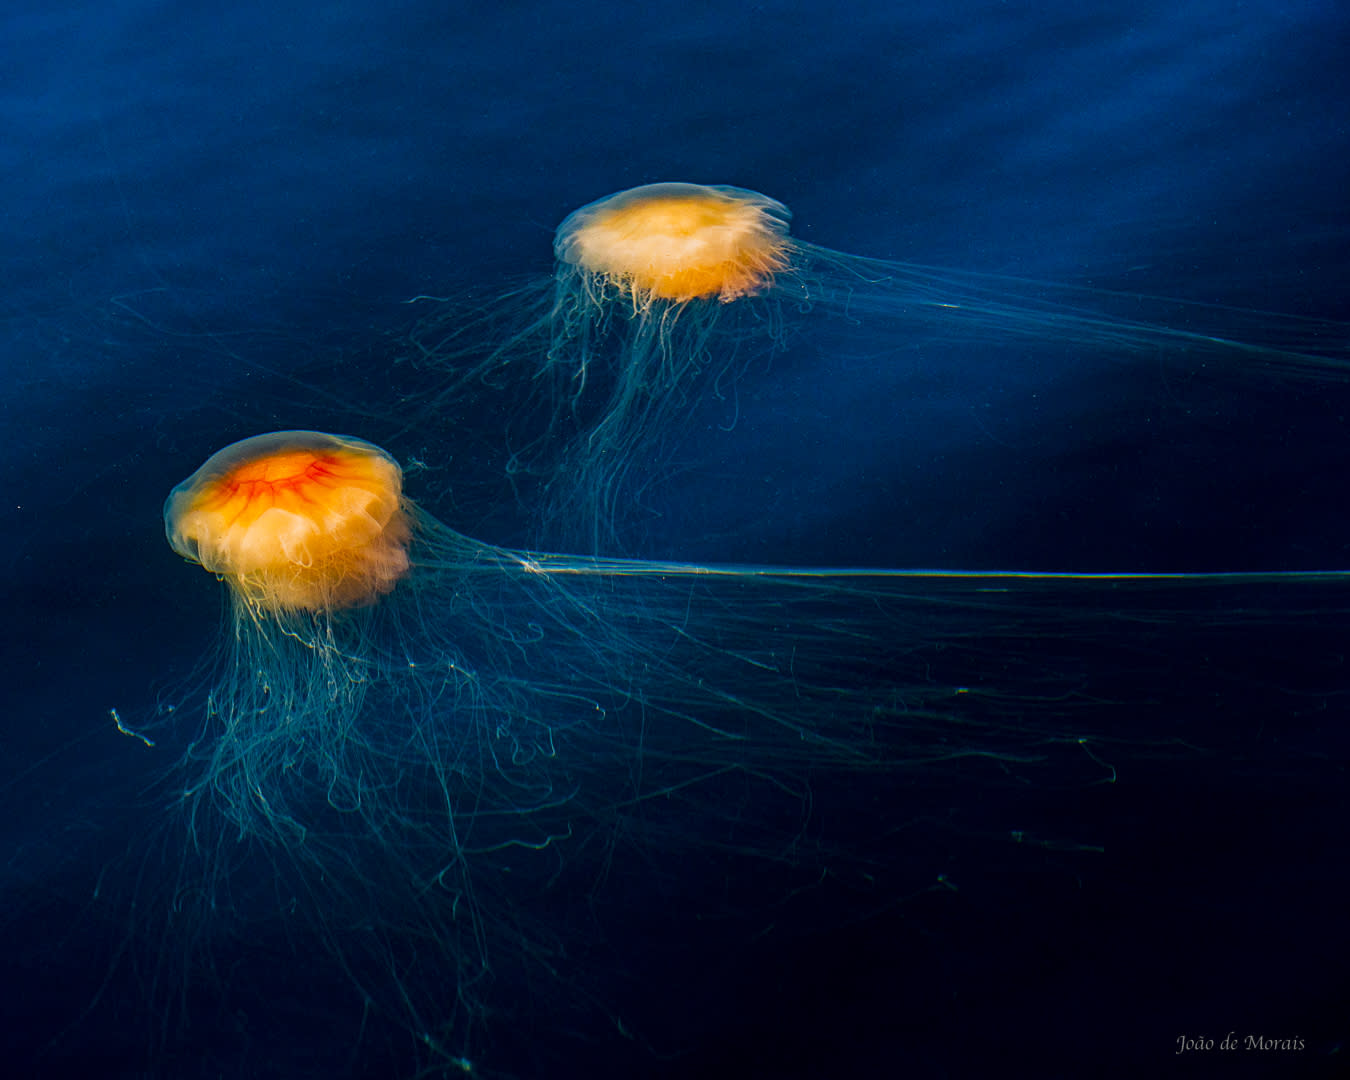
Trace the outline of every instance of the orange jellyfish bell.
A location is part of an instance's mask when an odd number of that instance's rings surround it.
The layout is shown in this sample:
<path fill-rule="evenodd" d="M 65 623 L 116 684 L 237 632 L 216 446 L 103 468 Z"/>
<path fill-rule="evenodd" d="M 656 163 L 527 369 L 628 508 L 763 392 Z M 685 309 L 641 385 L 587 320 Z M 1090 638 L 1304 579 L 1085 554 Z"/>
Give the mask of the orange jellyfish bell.
<path fill-rule="evenodd" d="M 325 611 L 369 604 L 391 591 L 410 568 L 407 552 L 410 530 L 402 496 L 402 473 L 397 463 L 381 449 L 360 439 L 309 431 L 283 431 L 248 438 L 219 450 L 169 495 L 165 507 L 166 535 L 175 551 L 225 579 L 244 600 L 266 611 Z"/>
<path fill-rule="evenodd" d="M 715 297 L 724 303 L 755 294 L 769 286 L 774 274 L 789 266 L 788 208 L 765 195 L 735 187 L 663 182 L 630 189 L 588 204 L 569 215 L 558 228 L 554 249 L 558 260 L 603 277 L 642 304 L 657 299 L 679 302 Z"/>

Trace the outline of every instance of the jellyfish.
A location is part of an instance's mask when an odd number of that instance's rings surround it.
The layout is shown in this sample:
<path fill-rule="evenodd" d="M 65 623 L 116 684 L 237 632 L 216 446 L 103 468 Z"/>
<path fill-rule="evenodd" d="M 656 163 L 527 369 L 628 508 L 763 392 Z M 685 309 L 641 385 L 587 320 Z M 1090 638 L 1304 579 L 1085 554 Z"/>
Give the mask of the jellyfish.
<path fill-rule="evenodd" d="M 612 290 L 635 310 L 647 310 L 660 301 L 682 304 L 695 300 L 716 300 L 724 304 L 765 291 L 776 273 L 789 269 L 788 209 L 773 199 L 745 189 L 666 183 L 624 191 L 588 205 L 570 214 L 558 228 L 554 249 L 559 262 L 584 275 L 580 288 L 592 293 Z"/>
<path fill-rule="evenodd" d="M 719 903 L 716 926 L 741 918 L 748 938 L 767 920 L 791 922 L 785 899 L 846 887 L 884 904 L 909 892 L 950 887 L 921 834 L 1009 833 L 1030 844 L 1022 821 L 975 822 L 947 804 L 954 783 L 1007 792 L 1086 789 L 1114 782 L 1117 764 L 1131 756 L 1191 752 L 1129 710 L 1129 732 L 1099 725 L 1103 696 L 1084 686 L 1092 655 L 1152 622 L 1126 604 L 1127 578 L 794 569 L 661 563 L 503 548 L 469 538 L 441 523 L 404 492 L 402 471 L 392 455 L 356 437 L 286 430 L 249 438 L 220 450 L 167 498 L 164 525 L 172 549 L 222 580 L 228 599 L 218 645 L 146 725 L 118 715 L 118 729 L 177 759 L 161 785 L 186 842 L 167 840 L 162 850 L 179 860 L 160 920 L 194 944 L 219 936 L 218 923 L 280 924 L 288 938 L 304 925 L 368 1009 L 400 1026 L 440 1069 L 471 1072 L 492 1026 L 515 1007 L 559 1016 L 598 1001 L 623 1033 L 642 1028 L 575 934 L 617 912 L 659 899 L 695 913 Z M 1038 837 L 1047 849 L 1091 856 L 1091 836 Z M 1151 684 L 1123 663 L 1118 687 Z M 522 987 L 545 987 L 546 1004 L 521 1000 Z M 897 835 L 921 869 L 896 858 Z M 1053 660 L 1044 664 L 1025 654 L 1028 640 Z M 700 864 L 721 883 L 710 899 Z"/>
<path fill-rule="evenodd" d="M 1246 371 L 1273 378 L 1343 378 L 1350 360 L 1350 336 L 1345 325 L 876 259 L 831 250 L 790 235 L 788 207 L 765 195 L 739 187 L 659 182 L 619 192 L 573 211 L 555 231 L 553 272 L 483 304 L 441 300 L 411 333 L 407 360 L 432 372 L 433 393 L 421 386 L 409 407 L 422 427 L 454 422 L 456 410 L 479 410 L 497 400 L 508 448 L 501 466 L 527 501 L 543 506 L 538 536 L 575 551 L 622 554 L 639 548 L 651 489 L 680 468 L 703 430 L 736 425 L 748 371 L 762 384 L 790 351 L 834 359 L 867 344 L 868 362 L 911 371 L 912 394 L 941 379 L 980 381 L 1001 364 L 1036 372 L 1045 380 L 1142 361 L 1171 373 Z M 894 376 L 878 384 L 894 394 Z M 822 361 L 818 378 L 834 378 Z"/>
<path fill-rule="evenodd" d="M 186 980 L 216 969 L 211 942 L 286 937 L 349 980 L 359 1011 L 403 1031 L 429 1067 L 453 1075 L 521 1050 L 516 1017 L 551 1017 L 564 1028 L 577 1011 L 598 1010 L 623 1036 L 668 1053 L 687 1033 L 659 1033 L 661 1009 L 631 987 L 653 982 L 651 942 L 623 931 L 646 905 L 689 913 L 681 933 L 762 934 L 767 925 L 817 927 L 818 909 L 844 897 L 866 909 L 956 887 L 943 846 L 974 836 L 1067 860 L 1098 858 L 1096 838 L 1063 825 L 1028 829 L 1022 797 L 1082 799 L 1143 759 L 1184 759 L 1199 752 L 1169 731 L 1178 716 L 1157 705 L 1154 688 L 1174 657 L 1156 644 L 1160 625 L 1203 641 L 1232 632 L 1214 618 L 1270 584 L 1258 575 L 1147 575 L 841 570 L 648 562 L 499 547 L 461 535 L 407 495 L 397 459 L 359 437 L 289 430 L 249 438 L 221 449 L 168 496 L 164 522 L 171 549 L 220 578 L 228 599 L 217 644 L 151 718 L 114 717 L 153 754 L 170 756 L 159 791 L 170 807 L 154 870 L 132 874 L 139 889 L 177 863 L 160 901 L 134 896 L 156 964 L 181 955 Z"/>
<path fill-rule="evenodd" d="M 407 570 L 408 527 L 400 506 L 401 474 L 397 465 L 382 451 L 368 443 L 315 432 L 291 431 L 254 437 L 222 449 L 170 494 L 165 507 L 166 532 L 172 549 L 225 579 L 243 604 L 262 611 L 338 609 L 371 602 L 390 591 Z"/>

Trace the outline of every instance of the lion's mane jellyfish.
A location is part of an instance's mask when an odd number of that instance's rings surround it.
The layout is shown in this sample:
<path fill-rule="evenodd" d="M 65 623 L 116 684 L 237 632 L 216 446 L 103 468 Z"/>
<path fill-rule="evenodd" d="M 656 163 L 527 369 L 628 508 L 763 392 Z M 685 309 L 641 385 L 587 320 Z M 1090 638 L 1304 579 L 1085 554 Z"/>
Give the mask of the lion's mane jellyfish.
<path fill-rule="evenodd" d="M 608 292 L 630 301 L 635 309 L 644 310 L 662 301 L 676 303 L 712 299 L 727 303 L 763 292 L 790 263 L 787 231 L 789 211 L 779 202 L 746 189 L 665 182 L 624 191 L 587 205 L 569 215 L 557 229 L 554 249 L 557 260 L 587 276 L 581 286 L 594 298 Z"/>
<path fill-rule="evenodd" d="M 390 591 L 409 568 L 406 549 L 410 531 L 401 504 L 401 469 L 382 450 L 360 440 L 307 431 L 287 431 L 252 437 L 222 449 L 170 494 L 165 507 L 166 534 L 173 549 L 227 581 L 243 602 L 264 611 L 331 610 L 371 603 Z"/>
<path fill-rule="evenodd" d="M 774 305 L 745 306 L 749 300 L 771 296 L 794 267 L 786 207 L 771 198 L 737 187 L 662 182 L 618 193 L 573 211 L 556 230 L 554 275 L 512 292 L 482 312 L 450 303 L 419 324 L 412 336 L 415 362 L 432 367 L 442 388 L 416 405 L 428 424 L 442 422 L 457 409 L 477 409 L 484 393 L 511 395 L 503 412 L 508 456 L 504 466 L 517 485 L 538 485 L 550 542 L 592 551 L 620 547 L 614 527 L 621 505 L 634 499 L 665 463 L 644 458 L 643 449 L 670 446 L 686 417 L 705 394 L 730 395 L 739 368 L 779 340 L 782 321 Z"/>
<path fill-rule="evenodd" d="M 590 551 L 631 551 L 631 535 L 641 535 L 645 490 L 671 468 L 699 430 L 736 424 L 745 372 L 772 379 L 774 364 L 818 369 L 825 380 L 841 355 L 886 366 L 880 382 L 892 394 L 910 371 L 913 394 L 932 394 L 950 379 L 954 393 L 1003 369 L 1078 379 L 1141 360 L 1170 374 L 1254 372 L 1263 377 L 1344 377 L 1350 356 L 1350 332 L 1342 325 L 869 258 L 836 251 L 790 236 L 788 208 L 768 196 L 738 187 L 659 182 L 610 195 L 571 213 L 555 231 L 553 271 L 486 303 L 442 302 L 411 333 L 411 362 L 431 369 L 432 390 L 421 387 L 411 405 L 419 427 L 454 424 L 461 410 L 482 410 L 485 397 L 495 400 L 509 448 L 500 466 L 543 510 L 538 533 L 548 541 Z"/>
<path fill-rule="evenodd" d="M 163 515 L 170 547 L 226 582 L 231 603 L 231 677 L 210 689 L 210 721 L 223 723 L 225 738 L 194 744 L 189 755 L 205 764 L 190 793 L 207 798 L 246 834 L 303 835 L 306 827 L 291 813 L 293 785 L 276 783 L 284 766 L 323 786 L 333 806 L 361 805 L 365 782 L 347 767 L 360 753 L 353 726 L 366 697 L 370 658 L 362 654 L 374 606 L 409 573 L 410 508 L 402 494 L 402 469 L 384 451 L 359 439 L 310 431 L 282 431 L 241 440 L 217 452 L 169 494 Z"/>
<path fill-rule="evenodd" d="M 541 987 L 550 1014 L 613 992 L 569 935 L 644 896 L 627 866 L 650 868 L 652 895 L 701 904 L 696 860 L 706 854 L 726 892 L 772 904 L 854 874 L 858 888 L 909 891 L 935 887 L 928 860 L 917 878 L 881 869 L 896 834 L 930 813 L 929 795 L 961 779 L 1019 792 L 1028 784 L 1095 785 L 1110 779 L 1116 739 L 1089 740 L 1069 708 L 1083 696 L 1072 656 L 1032 673 L 1011 659 L 1021 638 L 1116 632 L 1028 598 L 1029 585 L 991 590 L 987 581 L 902 574 L 721 568 L 514 551 L 475 541 L 439 523 L 403 493 L 400 466 L 380 448 L 355 438 L 291 430 L 243 440 L 215 454 L 168 498 L 165 523 L 172 548 L 223 579 L 231 598 L 217 648 L 170 701 L 155 728 L 156 754 L 177 743 L 179 757 L 166 782 L 190 841 L 165 844 L 181 860 L 162 924 L 183 935 L 229 918 L 305 926 L 355 982 L 359 1001 L 404 1025 L 439 1062 L 465 1067 L 483 1008 L 505 1009 L 523 984 Z M 832 798 L 845 821 L 852 806 L 894 805 L 896 818 L 869 834 L 825 828 L 819 806 Z M 959 821 L 954 829 L 1008 827 Z M 997 672 L 1023 672 L 1005 686 Z"/>

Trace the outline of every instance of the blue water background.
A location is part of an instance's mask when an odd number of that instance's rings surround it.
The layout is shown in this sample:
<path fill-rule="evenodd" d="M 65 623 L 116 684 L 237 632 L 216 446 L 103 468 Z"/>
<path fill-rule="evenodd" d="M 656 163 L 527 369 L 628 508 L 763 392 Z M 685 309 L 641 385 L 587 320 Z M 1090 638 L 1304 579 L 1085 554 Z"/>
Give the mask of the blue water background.
<path fill-rule="evenodd" d="M 159 528 L 163 495 L 221 444 L 267 429 L 336 426 L 430 465 L 409 479 L 454 524 L 492 541 L 521 542 L 523 522 L 454 493 L 454 444 L 397 433 L 378 364 L 397 352 L 418 294 L 496 296 L 519 278 L 548 274 L 553 227 L 572 209 L 607 192 L 662 179 L 728 183 L 767 192 L 793 208 L 795 235 L 836 251 L 1327 319 L 1349 318 L 1347 17 L 1335 2 L 765 4 L 353 3 L 14 3 L 0 16 L 0 277 L 0 554 L 5 570 L 3 774 L 5 932 L 20 961 L 4 979 L 8 1036 L 25 1075 L 329 1075 L 363 1068 L 321 1036 L 328 986 L 315 990 L 314 1023 L 286 1041 L 263 1020 L 274 1004 L 260 988 L 249 1020 L 209 1024 L 183 1060 L 151 1062 L 137 1042 L 135 994 L 70 960 L 101 925 L 81 922 L 99 861 L 139 829 L 127 807 L 153 775 L 137 742 L 117 735 L 107 710 L 142 705 L 190 667 L 216 634 L 217 586 L 169 553 Z M 643 551 L 677 559 L 792 564 L 1111 570 L 1339 569 L 1350 565 L 1344 505 L 1350 380 L 1266 381 L 1242 372 L 1178 389 L 1163 370 L 1073 367 L 1062 353 L 991 366 L 973 349 L 955 368 L 921 378 L 861 335 L 846 349 L 797 353 L 748 376 L 733 406 L 711 402 L 655 499 Z M 1321 722 L 1288 733 L 1302 753 L 1263 774 L 1259 735 L 1244 762 L 1148 776 L 1086 834 L 1134 837 L 1132 857 L 1096 871 L 1084 902 L 1071 869 L 969 876 L 971 897 L 761 957 L 743 995 L 689 1021 L 695 1064 L 637 1059 L 603 1022 L 579 1038 L 578 1068 L 733 1075 L 957 1075 L 1037 1059 L 1049 1075 L 1110 1074 L 1168 1060 L 1175 1036 L 1230 1026 L 1316 1033 L 1320 1070 L 1345 1032 L 1344 683 L 1318 683 Z M 1271 634 L 1249 657 L 1277 686 L 1297 685 L 1308 641 Z M 708 990 L 697 967 L 671 978 L 671 999 L 697 1002 Z M 1234 701 L 1234 722 L 1255 733 L 1288 719 L 1245 715 Z M 1159 696 L 1184 698 L 1185 662 Z"/>

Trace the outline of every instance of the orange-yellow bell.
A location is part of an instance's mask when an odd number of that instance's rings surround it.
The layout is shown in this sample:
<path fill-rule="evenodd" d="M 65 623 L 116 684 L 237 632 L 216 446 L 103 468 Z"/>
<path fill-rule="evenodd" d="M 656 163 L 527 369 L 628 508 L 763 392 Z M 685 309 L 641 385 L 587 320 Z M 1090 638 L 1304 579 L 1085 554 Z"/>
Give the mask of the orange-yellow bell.
<path fill-rule="evenodd" d="M 368 604 L 391 591 L 409 569 L 407 552 L 410 530 L 403 503 L 401 469 L 383 450 L 362 440 L 310 431 L 285 431 L 256 436 L 223 448 L 171 492 L 165 506 L 166 533 L 173 549 L 227 581 L 243 598 L 265 610 L 333 610 Z"/>
<path fill-rule="evenodd" d="M 789 265 L 787 226 L 790 214 L 782 204 L 756 192 L 729 186 L 712 186 L 664 182 L 623 191 L 582 207 L 563 221 L 556 234 L 555 253 L 560 260 L 600 276 L 632 295 L 638 304 L 657 299 L 678 302 L 710 297 L 728 302 L 763 291 L 772 281 L 773 275 Z"/>

